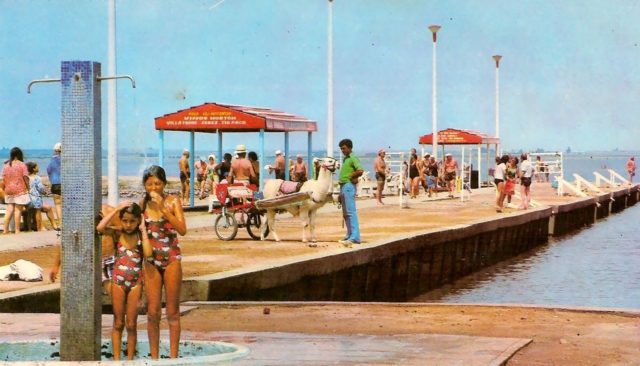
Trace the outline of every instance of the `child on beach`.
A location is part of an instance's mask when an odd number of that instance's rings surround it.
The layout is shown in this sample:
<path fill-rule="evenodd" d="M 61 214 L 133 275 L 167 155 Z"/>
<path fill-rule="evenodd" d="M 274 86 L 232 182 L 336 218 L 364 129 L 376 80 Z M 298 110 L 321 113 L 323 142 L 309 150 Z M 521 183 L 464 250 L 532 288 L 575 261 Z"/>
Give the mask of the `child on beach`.
<path fill-rule="evenodd" d="M 180 326 L 180 314 L 179 310 L 180 290 L 182 281 L 181 250 L 179 243 L 178 235 L 186 235 L 187 228 L 180 198 L 166 194 L 164 190 L 167 183 L 166 174 L 163 168 L 158 166 L 151 166 L 143 172 L 143 183 L 146 194 L 142 202 L 142 209 L 147 226 L 148 237 L 152 247 L 152 254 L 145 257 L 145 292 L 148 306 L 147 319 L 147 327 L 151 357 L 156 360 L 159 356 L 159 346 L 162 297 L 162 289 L 165 289 L 166 313 L 169 327 L 170 353 L 170 358 L 177 358 L 179 350 Z"/>
<path fill-rule="evenodd" d="M 137 326 L 138 304 L 142 291 L 141 281 L 142 277 L 143 259 L 152 256 L 152 249 L 149 241 L 141 207 L 137 204 L 126 200 L 114 210 L 108 213 L 99 223 L 96 230 L 104 235 L 113 235 L 117 239 L 115 251 L 115 259 L 112 276 L 111 296 L 114 318 L 112 334 L 112 349 L 114 360 L 120 360 L 121 356 L 122 332 L 126 323 L 127 335 L 127 357 L 130 361 L 134 358 L 137 340 Z M 120 218 L 121 226 L 108 226 L 116 214 Z"/>
<path fill-rule="evenodd" d="M 41 212 L 44 212 L 47 216 L 54 230 L 59 230 L 53 214 L 53 207 L 43 203 L 42 196 L 46 191 L 41 179 L 38 175 L 39 167 L 37 163 L 30 161 L 26 163 L 26 164 L 29 175 L 29 180 L 30 188 L 29 192 L 31 203 L 26 206 L 29 208 L 34 208 L 36 211 L 36 225 L 38 231 L 42 230 L 42 221 Z"/>

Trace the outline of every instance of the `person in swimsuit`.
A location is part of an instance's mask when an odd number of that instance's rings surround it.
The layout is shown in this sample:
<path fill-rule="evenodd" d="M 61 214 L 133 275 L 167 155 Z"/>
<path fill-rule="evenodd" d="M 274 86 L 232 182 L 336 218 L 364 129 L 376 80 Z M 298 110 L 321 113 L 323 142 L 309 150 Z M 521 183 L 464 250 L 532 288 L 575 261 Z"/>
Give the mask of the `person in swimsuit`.
<path fill-rule="evenodd" d="M 164 286 L 166 305 L 166 315 L 168 320 L 170 344 L 170 358 L 178 358 L 178 352 L 181 327 L 180 322 L 179 303 L 182 278 L 181 253 L 178 236 L 187 234 L 187 228 L 180 198 L 166 194 L 164 190 L 167 183 L 166 174 L 163 168 L 155 165 L 146 169 L 143 174 L 143 183 L 146 194 L 141 204 L 147 230 L 148 238 L 152 248 L 151 256 L 147 256 L 144 267 L 145 279 L 145 293 L 147 300 L 148 311 L 147 316 L 148 321 L 147 328 L 152 359 L 157 359 L 159 355 L 159 348 L 162 290 Z"/>
<path fill-rule="evenodd" d="M 195 187 L 196 191 L 195 195 L 201 199 L 204 198 L 205 186 L 205 181 L 207 169 L 207 164 L 204 157 L 200 156 L 196 162 L 195 161 L 194 166 L 196 173 L 196 185 Z"/>
<path fill-rule="evenodd" d="M 449 191 L 449 197 L 453 198 L 454 196 L 456 175 L 458 168 L 457 161 L 453 158 L 451 154 L 446 154 L 444 164 L 444 178 L 447 183 Z"/>
<path fill-rule="evenodd" d="M 528 155 L 526 153 L 522 153 L 521 156 L 521 165 L 520 163 L 519 173 L 521 185 L 521 195 L 522 203 L 520 208 L 524 209 L 528 209 L 530 200 L 530 188 L 532 181 L 533 171 L 533 167 L 531 163 L 528 159 Z"/>
<path fill-rule="evenodd" d="M 420 169 L 418 162 L 417 154 L 413 153 L 411 156 L 409 163 L 409 170 L 410 192 L 410 198 L 416 198 L 419 191 Z"/>
<path fill-rule="evenodd" d="M 635 177 L 636 167 L 635 159 L 632 155 L 627 162 L 626 164 L 626 168 L 628 173 L 629 179 L 628 178 L 630 184 L 631 183 L 633 182 L 634 175 Z"/>
<path fill-rule="evenodd" d="M 260 166 L 257 154 L 254 151 L 250 151 L 247 155 L 248 160 L 250 161 L 254 171 L 255 175 L 255 177 L 251 177 L 250 179 L 250 183 L 259 186 L 260 174 Z"/>
<path fill-rule="evenodd" d="M 217 166 L 216 161 L 216 155 L 212 154 L 208 156 L 208 161 L 206 165 L 206 175 L 204 183 L 204 188 L 202 189 L 202 193 L 200 197 L 201 199 L 205 198 L 207 188 L 210 195 L 215 195 L 215 187 L 219 181 L 219 179 L 216 167 Z"/>
<path fill-rule="evenodd" d="M 505 173 L 505 182 L 504 191 L 507 199 L 507 203 L 510 204 L 513 196 L 515 192 L 516 180 L 518 173 L 518 168 L 517 164 L 518 162 L 516 157 L 510 156 L 507 163 Z"/>
<path fill-rule="evenodd" d="M 218 176 L 219 176 L 220 181 L 229 179 L 228 178 L 228 174 L 231 168 L 232 155 L 229 153 L 225 153 L 223 156 L 223 161 L 217 165 Z"/>
<path fill-rule="evenodd" d="M 188 149 L 184 149 L 181 157 L 179 161 L 179 166 L 181 186 L 182 198 L 185 202 L 189 202 L 190 186 L 190 173 L 189 158 L 190 154 Z"/>
<path fill-rule="evenodd" d="M 111 211 L 101 220 L 96 229 L 101 234 L 114 236 L 117 240 L 115 250 L 115 260 L 113 264 L 111 295 L 114 319 L 112 333 L 112 351 L 114 360 L 120 360 L 121 355 L 122 333 L 126 323 L 127 335 L 127 359 L 132 360 L 135 354 L 137 339 L 137 330 L 138 302 L 141 297 L 142 289 L 141 282 L 143 263 L 143 258 L 152 254 L 152 250 L 146 232 L 145 222 L 142 217 L 142 210 L 138 204 L 128 201 L 124 201 L 116 209 Z M 117 214 L 122 226 L 108 226 Z"/>
<path fill-rule="evenodd" d="M 374 163 L 375 176 L 377 184 L 376 197 L 378 205 L 383 205 L 382 198 L 382 194 L 386 180 L 387 170 L 388 170 L 387 165 L 385 160 L 386 152 L 384 149 L 380 149 Z"/>
<path fill-rule="evenodd" d="M 297 154 L 296 159 L 293 170 L 292 179 L 293 181 L 303 183 L 307 181 L 308 177 L 307 166 L 305 162 L 303 161 L 303 157 L 301 154 Z"/>
<path fill-rule="evenodd" d="M 428 196 L 431 197 L 433 193 L 437 195 L 436 188 L 437 188 L 438 172 L 438 164 L 434 156 L 430 156 L 429 159 L 426 172 L 426 183 L 428 190 Z"/>
<path fill-rule="evenodd" d="M 246 185 L 250 184 L 250 179 L 255 179 L 256 175 L 252 164 L 246 157 L 247 150 L 245 145 L 240 144 L 236 146 L 236 152 L 237 158 L 232 161 L 230 170 L 227 180 L 231 183 L 242 183 Z"/>
<path fill-rule="evenodd" d="M 506 197 L 505 190 L 505 186 L 506 164 L 509 159 L 508 155 L 504 155 L 501 157 L 496 157 L 495 160 L 496 165 L 494 171 L 494 182 L 496 186 L 497 192 L 496 197 L 496 212 L 502 212 L 504 205 L 504 198 Z"/>

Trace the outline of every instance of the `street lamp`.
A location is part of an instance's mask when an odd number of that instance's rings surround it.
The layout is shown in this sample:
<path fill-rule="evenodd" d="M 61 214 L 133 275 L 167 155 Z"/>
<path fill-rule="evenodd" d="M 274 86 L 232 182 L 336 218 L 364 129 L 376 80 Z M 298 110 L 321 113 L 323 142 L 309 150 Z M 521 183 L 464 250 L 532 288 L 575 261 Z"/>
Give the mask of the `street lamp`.
<path fill-rule="evenodd" d="M 328 0 L 328 46 L 327 53 L 328 75 L 327 85 L 328 89 L 327 94 L 327 157 L 333 157 L 333 31 L 332 8 L 333 0 Z"/>
<path fill-rule="evenodd" d="M 495 133 L 497 140 L 498 138 L 498 143 L 496 149 L 496 153 L 499 157 L 501 154 L 501 146 L 499 138 L 500 138 L 500 121 L 499 98 L 499 64 L 502 57 L 501 55 L 496 55 L 492 56 L 495 61 L 496 69 L 495 92 L 496 93 L 495 104 Z"/>
<path fill-rule="evenodd" d="M 108 166 L 108 205 L 117 206 L 119 197 L 118 174 L 117 128 L 117 88 L 115 80 L 109 80 L 107 83 L 108 99 L 107 97 L 108 109 L 107 117 L 108 123 L 108 148 L 107 152 L 108 156 L 107 162 Z M 108 0 L 108 68 L 107 75 L 117 75 L 116 64 L 116 7 L 115 0 Z"/>
<path fill-rule="evenodd" d="M 437 32 L 441 27 L 438 25 L 431 25 L 428 29 L 432 32 L 433 46 L 432 73 L 432 134 L 433 138 L 432 143 L 432 156 L 437 157 L 438 134 L 437 127 L 437 107 L 436 103 L 437 99 L 436 74 L 436 50 Z"/>

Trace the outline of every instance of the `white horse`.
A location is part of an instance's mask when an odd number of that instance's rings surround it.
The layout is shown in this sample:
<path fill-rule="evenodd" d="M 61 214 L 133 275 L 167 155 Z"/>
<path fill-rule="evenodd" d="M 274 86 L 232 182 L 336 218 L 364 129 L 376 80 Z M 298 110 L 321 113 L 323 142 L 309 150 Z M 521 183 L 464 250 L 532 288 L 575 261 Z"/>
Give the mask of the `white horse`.
<path fill-rule="evenodd" d="M 319 171 L 317 180 L 310 179 L 305 182 L 300 189 L 300 192 L 309 192 L 311 198 L 300 205 L 287 208 L 286 210 L 294 216 L 299 216 L 302 222 L 302 242 L 307 242 L 306 232 L 306 228 L 309 227 L 311 242 L 314 243 L 317 241 L 315 233 L 315 220 L 317 210 L 327 202 L 327 196 L 331 194 L 333 181 L 332 177 L 337 165 L 337 161 L 330 157 L 314 159 L 314 163 L 318 161 Z M 268 226 L 269 231 L 273 234 L 275 241 L 280 241 L 275 229 L 275 218 L 277 209 L 267 209 L 267 217 L 261 228 L 261 240 L 263 240 Z M 268 199 L 277 197 L 281 185 L 283 181 L 279 179 L 271 179 L 265 181 L 264 192 L 263 190 L 264 199 Z"/>

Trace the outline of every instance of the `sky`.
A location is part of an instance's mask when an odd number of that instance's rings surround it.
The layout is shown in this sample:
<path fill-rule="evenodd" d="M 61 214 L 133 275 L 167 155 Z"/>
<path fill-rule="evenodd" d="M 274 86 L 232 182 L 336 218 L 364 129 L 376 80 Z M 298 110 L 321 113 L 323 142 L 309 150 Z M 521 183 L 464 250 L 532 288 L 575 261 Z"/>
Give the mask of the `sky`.
<path fill-rule="evenodd" d="M 495 64 L 491 55 L 500 54 L 500 133 L 504 149 L 535 149 L 584 151 L 640 148 L 640 61 L 640 1 L 472 0 L 445 1 L 413 0 L 335 0 L 333 4 L 334 142 L 351 137 L 355 151 L 400 150 L 417 147 L 418 136 L 432 132 L 432 68 L 433 46 L 428 25 L 441 24 L 437 44 L 437 129 L 460 128 L 495 134 Z M 118 82 L 118 145 L 120 149 L 141 150 L 160 146 L 153 118 L 207 102 L 260 106 L 281 110 L 317 121 L 319 130 L 312 139 L 315 150 L 326 149 L 327 113 L 327 56 L 328 0 L 196 0 L 117 1 L 117 72 L 135 77 L 137 89 L 125 80 Z M 35 1 L 0 0 L 0 127 L 0 147 L 51 148 L 60 138 L 60 86 L 52 83 L 34 85 L 31 95 L 26 93 L 27 84 L 34 79 L 59 77 L 62 60 L 89 60 L 103 63 L 103 76 L 107 68 L 107 0 Z M 244 142 L 250 149 L 258 149 L 258 134 L 225 134 L 225 152 Z M 189 133 L 166 132 L 165 148 L 179 150 L 188 146 Z M 215 134 L 197 134 L 195 148 L 217 150 Z M 284 134 L 267 134 L 266 149 L 283 149 Z M 306 150 L 306 133 L 291 133 L 291 149 Z M 107 87 L 103 85 L 103 148 L 107 147 Z"/>

